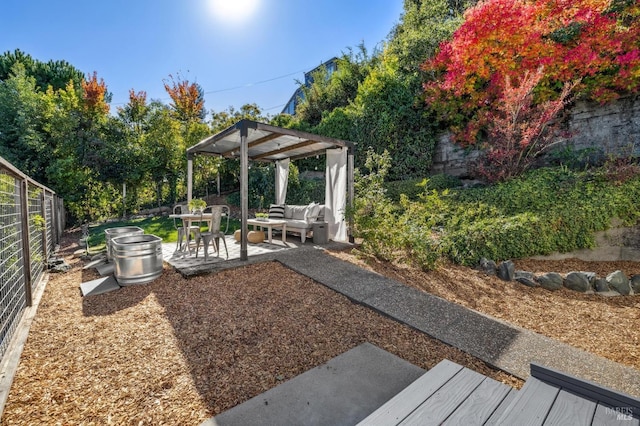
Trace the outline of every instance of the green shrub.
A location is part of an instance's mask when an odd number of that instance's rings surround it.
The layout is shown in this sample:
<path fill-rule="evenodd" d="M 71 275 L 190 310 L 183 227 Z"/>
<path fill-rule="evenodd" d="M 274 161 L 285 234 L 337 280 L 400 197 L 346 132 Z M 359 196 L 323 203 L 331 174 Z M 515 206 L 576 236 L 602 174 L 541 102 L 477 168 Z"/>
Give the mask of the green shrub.
<path fill-rule="evenodd" d="M 385 176 L 384 167 L 377 166 L 383 173 L 375 174 L 376 166 L 367 176 L 357 176 L 356 208 L 355 216 L 358 233 L 364 239 L 363 250 L 385 259 L 397 259 L 416 264 L 424 269 L 432 269 L 444 258 L 465 265 L 475 265 L 482 256 L 497 261 L 595 247 L 594 232 L 608 229 L 613 218 L 619 218 L 627 225 L 637 224 L 640 218 L 637 202 L 640 198 L 640 176 L 634 176 L 623 182 L 609 182 L 606 171 L 590 172 L 577 172 L 564 167 L 540 169 L 507 182 L 482 188 L 442 190 L 429 189 L 429 185 L 416 185 L 421 191 L 410 196 L 399 190 L 399 203 L 391 202 L 381 181 Z M 414 180 L 406 185 L 413 190 L 416 184 Z M 402 188 L 398 183 L 394 188 Z"/>
<path fill-rule="evenodd" d="M 435 174 L 426 179 L 411 179 L 400 181 L 391 181 L 384 184 L 388 198 L 395 202 L 399 202 L 401 194 L 405 195 L 411 200 L 418 200 L 420 196 L 426 190 L 442 190 L 460 187 L 461 183 L 458 177 L 442 174 Z"/>
<path fill-rule="evenodd" d="M 424 186 L 419 185 L 424 179 L 412 179 L 408 180 L 387 182 L 384 185 L 386 192 L 386 194 L 391 201 L 399 203 L 401 194 L 406 195 L 411 200 L 417 200 L 419 196 L 424 190 Z"/>

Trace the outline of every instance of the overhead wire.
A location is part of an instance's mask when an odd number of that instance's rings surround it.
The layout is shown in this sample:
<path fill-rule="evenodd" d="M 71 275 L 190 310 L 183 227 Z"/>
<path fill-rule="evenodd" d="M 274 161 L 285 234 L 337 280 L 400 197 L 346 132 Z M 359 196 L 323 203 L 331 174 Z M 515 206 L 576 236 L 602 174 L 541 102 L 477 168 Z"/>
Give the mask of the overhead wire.
<path fill-rule="evenodd" d="M 304 72 L 311 68 L 310 67 L 299 70 L 275 77 L 267 79 L 241 85 L 225 88 L 206 91 L 203 91 L 203 94 L 210 94 L 219 93 L 237 90 L 267 83 L 295 75 Z M 128 102 L 120 102 L 118 103 L 110 103 L 114 106 L 120 105 L 124 105 Z M 269 110 L 284 106 L 284 104 L 280 105 L 265 109 L 265 110 Z M 159 99 L 162 101 L 166 101 L 172 99 L 169 97 Z"/>

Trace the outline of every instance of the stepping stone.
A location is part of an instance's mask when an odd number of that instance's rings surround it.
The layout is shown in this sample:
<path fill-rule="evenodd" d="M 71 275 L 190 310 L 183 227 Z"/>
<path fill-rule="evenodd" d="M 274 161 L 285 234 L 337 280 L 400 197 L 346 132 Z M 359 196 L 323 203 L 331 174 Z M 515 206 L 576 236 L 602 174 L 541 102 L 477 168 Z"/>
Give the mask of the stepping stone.
<path fill-rule="evenodd" d="M 101 264 L 96 266 L 96 269 L 101 276 L 104 276 L 113 274 L 115 267 L 114 263 L 104 263 L 106 264 Z"/>
<path fill-rule="evenodd" d="M 113 276 L 106 277 L 97 279 L 83 283 L 80 286 L 83 297 L 97 295 L 120 289 L 121 288 Z"/>
<path fill-rule="evenodd" d="M 104 257 L 99 259 L 93 260 L 87 264 L 83 267 L 83 270 L 86 270 L 92 268 L 97 267 L 102 264 L 106 263 L 106 257 L 105 259 Z"/>
<path fill-rule="evenodd" d="M 418 378 L 424 374 L 424 370 L 404 360 L 369 343 L 365 343 L 330 360 L 326 363 L 299 375 L 273 388 L 202 423 L 201 426 L 246 426 L 277 425 L 281 426 L 316 425 L 355 425 Z"/>

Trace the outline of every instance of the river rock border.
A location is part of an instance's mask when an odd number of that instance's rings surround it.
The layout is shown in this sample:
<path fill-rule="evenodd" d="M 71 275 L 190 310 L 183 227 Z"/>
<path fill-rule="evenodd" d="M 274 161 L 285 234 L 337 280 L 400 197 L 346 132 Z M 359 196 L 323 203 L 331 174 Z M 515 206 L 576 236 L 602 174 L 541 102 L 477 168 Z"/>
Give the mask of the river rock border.
<path fill-rule="evenodd" d="M 563 287 L 579 292 L 597 294 L 605 296 L 627 296 L 640 294 L 640 275 L 635 275 L 628 277 L 620 270 L 611 273 L 603 278 L 597 276 L 595 272 L 579 271 L 568 272 L 564 277 L 560 273 L 550 272 L 538 275 L 528 271 L 516 270 L 515 265 L 511 260 L 504 261 L 497 264 L 491 260 L 482 257 L 479 264 L 480 269 L 488 275 L 494 275 L 505 281 L 517 281 L 524 285 L 531 287 L 540 287 L 550 290 L 557 290 Z"/>

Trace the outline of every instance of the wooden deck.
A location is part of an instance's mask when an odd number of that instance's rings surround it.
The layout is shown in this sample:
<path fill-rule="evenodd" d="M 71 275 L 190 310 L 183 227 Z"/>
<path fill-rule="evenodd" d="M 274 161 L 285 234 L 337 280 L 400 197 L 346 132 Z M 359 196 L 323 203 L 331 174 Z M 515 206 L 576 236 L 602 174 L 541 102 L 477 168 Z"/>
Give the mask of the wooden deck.
<path fill-rule="evenodd" d="M 531 365 L 531 376 L 520 391 L 470 370 L 448 360 L 444 360 L 422 376 L 362 421 L 359 425 L 501 425 L 613 425 L 640 426 L 640 400 L 608 390 L 597 385 L 535 364 Z"/>

